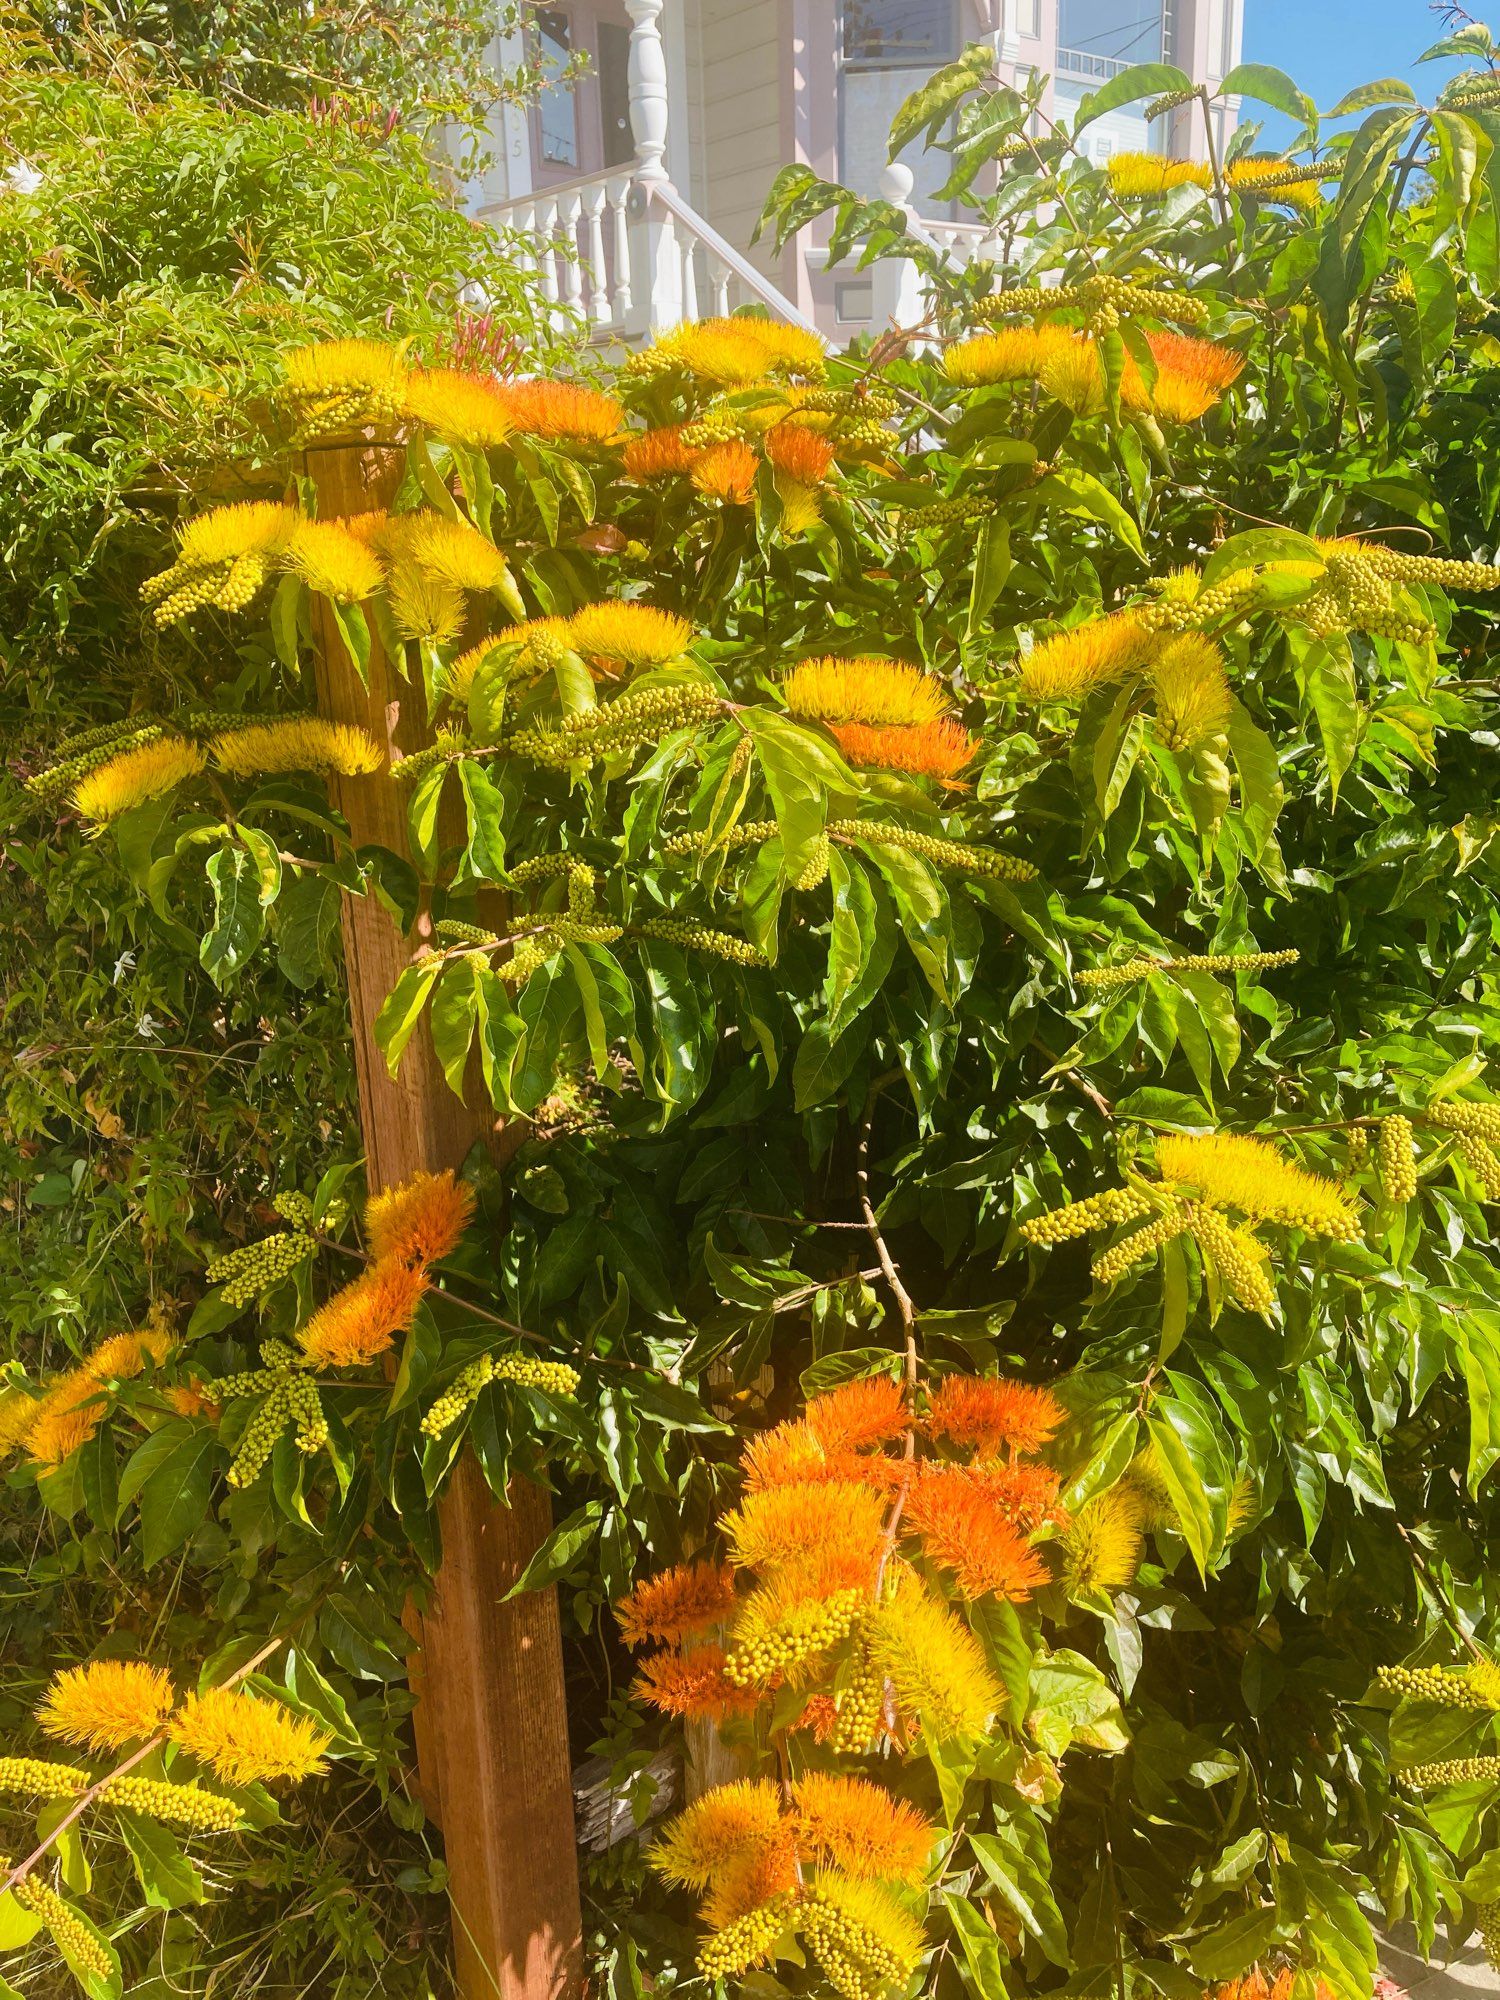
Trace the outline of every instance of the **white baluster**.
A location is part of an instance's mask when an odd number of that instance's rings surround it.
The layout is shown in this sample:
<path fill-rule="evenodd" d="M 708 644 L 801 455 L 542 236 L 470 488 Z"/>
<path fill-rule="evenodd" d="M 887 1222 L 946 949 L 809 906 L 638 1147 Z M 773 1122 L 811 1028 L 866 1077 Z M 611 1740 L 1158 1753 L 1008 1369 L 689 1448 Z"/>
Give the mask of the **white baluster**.
<path fill-rule="evenodd" d="M 559 289 L 556 250 L 556 235 L 558 216 L 558 202 L 549 197 L 541 202 L 537 211 L 536 228 L 540 260 L 540 272 L 543 294 L 549 305 L 555 307 L 559 299 Z"/>
<path fill-rule="evenodd" d="M 613 272 L 613 319 L 624 323 L 632 309 L 632 279 L 629 229 L 626 208 L 630 185 L 628 177 L 608 183 L 607 197 L 612 214 Z"/>
<path fill-rule="evenodd" d="M 583 272 L 579 236 L 583 207 L 582 196 L 574 191 L 562 206 L 561 221 L 560 252 L 565 262 L 562 275 L 564 300 L 570 312 L 582 316 L 584 303 Z"/>
<path fill-rule="evenodd" d="M 602 220 L 607 191 L 605 183 L 600 183 L 588 190 L 584 203 L 587 218 L 589 291 L 589 313 L 596 325 L 605 324 L 610 316 Z"/>
<path fill-rule="evenodd" d="M 713 296 L 713 309 L 716 316 L 724 318 L 730 311 L 729 297 L 730 273 L 728 266 L 719 258 L 711 257 L 707 260 L 708 274 Z"/>
<path fill-rule="evenodd" d="M 632 23 L 628 70 L 629 116 L 637 163 L 637 178 L 647 182 L 667 180 L 664 159 L 666 147 L 668 107 L 668 77 L 659 24 L 663 0 L 625 0 Z"/>
<path fill-rule="evenodd" d="M 682 244 L 681 310 L 684 320 L 693 321 L 698 318 L 696 259 L 696 245 L 689 236 Z"/>
<path fill-rule="evenodd" d="M 659 206 L 647 209 L 647 309 L 652 328 L 665 328 L 678 324 L 682 317 L 682 270 L 674 219 L 670 211 Z"/>

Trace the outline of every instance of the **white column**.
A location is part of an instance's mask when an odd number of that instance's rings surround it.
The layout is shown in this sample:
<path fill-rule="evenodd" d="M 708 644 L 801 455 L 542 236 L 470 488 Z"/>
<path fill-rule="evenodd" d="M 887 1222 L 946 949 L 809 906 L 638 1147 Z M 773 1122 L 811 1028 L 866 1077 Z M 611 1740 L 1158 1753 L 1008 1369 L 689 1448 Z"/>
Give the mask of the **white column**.
<path fill-rule="evenodd" d="M 637 163 L 636 178 L 645 181 L 666 180 L 665 158 L 668 110 L 668 73 L 659 25 L 663 0 L 625 0 L 632 23 L 628 73 L 629 116 Z"/>
<path fill-rule="evenodd" d="M 921 323 L 925 312 L 920 270 L 914 261 L 904 258 L 882 258 L 869 267 L 872 280 L 872 322 L 877 332 L 886 325 L 911 326 Z M 886 167 L 880 176 L 880 195 L 903 213 L 909 222 L 915 218 L 909 200 L 914 184 L 914 173 L 906 164 L 897 160 Z"/>
<path fill-rule="evenodd" d="M 681 256 L 671 212 L 651 199 L 655 188 L 670 184 L 664 163 L 668 128 L 668 74 L 659 23 L 663 0 L 624 0 L 632 22 L 628 73 L 629 111 L 636 161 L 630 209 L 637 228 L 638 255 L 632 255 L 633 270 L 642 280 L 636 303 L 636 331 L 665 330 L 683 319 L 683 290 Z"/>

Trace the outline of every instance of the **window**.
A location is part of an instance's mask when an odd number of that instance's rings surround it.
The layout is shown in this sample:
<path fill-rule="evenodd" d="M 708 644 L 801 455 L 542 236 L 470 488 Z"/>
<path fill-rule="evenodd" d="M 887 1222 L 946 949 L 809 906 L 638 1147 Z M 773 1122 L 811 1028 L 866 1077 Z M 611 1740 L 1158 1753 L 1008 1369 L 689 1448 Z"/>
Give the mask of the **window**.
<path fill-rule="evenodd" d="M 1013 0 L 1014 31 L 1017 36 L 1032 39 L 1040 39 L 1040 0 Z"/>
<path fill-rule="evenodd" d="M 538 8 L 532 18 L 537 52 L 546 82 L 540 91 L 538 105 L 541 163 L 576 168 L 579 162 L 577 106 L 570 70 L 573 54 L 572 30 L 568 14 L 563 9 Z"/>
<path fill-rule="evenodd" d="M 601 20 L 598 24 L 598 59 L 597 68 L 602 128 L 603 163 L 606 168 L 626 164 L 634 158 L 634 144 L 630 125 L 628 75 L 630 31 L 624 26 Z"/>
<path fill-rule="evenodd" d="M 934 67 L 957 58 L 958 48 L 955 0 L 843 0 L 843 56 L 846 64 L 866 66 Z"/>
<path fill-rule="evenodd" d="M 1085 57 L 1094 68 L 1078 68 L 1077 73 L 1107 78 L 1128 64 L 1160 59 L 1163 45 L 1163 19 L 1160 5 L 1143 4 L 1143 0 L 1060 0 L 1058 46 Z"/>

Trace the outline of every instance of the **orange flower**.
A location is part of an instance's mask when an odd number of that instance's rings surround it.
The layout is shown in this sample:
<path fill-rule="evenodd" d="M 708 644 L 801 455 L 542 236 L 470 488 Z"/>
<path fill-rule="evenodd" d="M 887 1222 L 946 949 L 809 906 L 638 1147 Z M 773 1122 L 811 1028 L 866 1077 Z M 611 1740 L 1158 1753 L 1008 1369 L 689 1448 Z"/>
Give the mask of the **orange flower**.
<path fill-rule="evenodd" d="M 544 438 L 602 441 L 614 437 L 622 428 L 624 413 L 621 404 L 614 398 L 581 384 L 537 379 L 497 385 L 497 394 L 502 395 L 517 430 Z"/>
<path fill-rule="evenodd" d="M 862 1481 L 868 1461 L 850 1451 L 829 1451 L 803 1420 L 783 1423 L 751 1440 L 741 1457 L 747 1492 L 802 1482 L 834 1480 Z"/>
<path fill-rule="evenodd" d="M 1000 1517 L 1028 1535 L 1045 1525 L 1066 1526 L 1069 1517 L 1059 1501 L 1060 1477 L 1051 1467 L 1042 1464 L 1000 1460 L 993 1463 L 947 1468 L 954 1474 L 967 1480 L 982 1492 Z"/>
<path fill-rule="evenodd" d="M 767 458 L 778 470 L 807 485 L 817 485 L 825 481 L 834 465 L 835 453 L 833 445 L 803 425 L 782 422 L 768 430 L 763 441 Z"/>
<path fill-rule="evenodd" d="M 710 1930 L 719 1930 L 796 1885 L 797 1875 L 795 1846 L 790 1828 L 784 1828 L 779 1835 L 755 1850 L 736 1857 L 721 1868 L 701 1906 L 699 1915 Z"/>
<path fill-rule="evenodd" d="M 200 1417 L 217 1422 L 223 1406 L 206 1396 L 203 1382 L 195 1377 L 188 1383 L 169 1387 L 164 1392 L 164 1400 L 178 1414 L 189 1417 Z"/>
<path fill-rule="evenodd" d="M 704 450 L 691 471 L 692 483 L 707 497 L 728 505 L 746 505 L 752 500 L 758 462 L 754 453 L 742 440 L 729 440 Z"/>
<path fill-rule="evenodd" d="M 622 457 L 623 471 L 632 479 L 642 481 L 689 473 L 702 455 L 702 448 L 688 445 L 683 436 L 685 425 L 670 425 L 656 428 L 632 435 L 625 445 Z"/>
<path fill-rule="evenodd" d="M 640 1582 L 617 1604 L 616 1613 L 626 1643 L 637 1646 L 651 1639 L 672 1646 L 727 1620 L 736 1604 L 734 1572 L 730 1566 L 704 1562 L 682 1565 Z"/>
<path fill-rule="evenodd" d="M 921 1883 L 925 1877 L 934 1836 L 934 1826 L 917 1810 L 870 1781 L 827 1773 L 808 1773 L 794 1786 L 798 1844 L 802 1860 L 828 1861 L 856 1878 Z"/>
<path fill-rule="evenodd" d="M 436 1175 L 419 1171 L 400 1184 L 370 1197 L 365 1209 L 365 1229 L 373 1255 L 379 1260 L 390 1258 L 426 1266 L 451 1254 L 461 1240 L 475 1210 L 473 1190 L 457 1180 L 450 1168 Z"/>
<path fill-rule="evenodd" d="M 943 1468 L 924 1469 L 909 1491 L 902 1527 L 916 1532 L 926 1556 L 952 1573 L 961 1592 L 968 1597 L 994 1594 L 1012 1601 L 1023 1601 L 1047 1580 L 1046 1568 L 1018 1531 L 1006 1521 L 979 1487 Z"/>
<path fill-rule="evenodd" d="M 1166 330 L 1146 334 L 1147 344 L 1159 369 L 1166 369 L 1200 383 L 1221 395 L 1239 378 L 1245 366 L 1246 357 L 1241 353 L 1213 342 Z"/>
<path fill-rule="evenodd" d="M 725 1654 L 718 1644 L 706 1644 L 687 1651 L 664 1650 L 643 1661 L 633 1689 L 634 1697 L 678 1718 L 708 1718 L 721 1721 L 734 1714 L 749 1714 L 758 1706 L 759 1696 L 755 1690 L 740 1688 L 729 1681 L 724 1673 Z"/>
<path fill-rule="evenodd" d="M 926 1426 L 932 1433 L 981 1452 L 997 1453 L 1003 1446 L 1022 1454 L 1034 1453 L 1049 1441 L 1065 1419 L 1063 1409 L 1049 1390 L 1005 1378 L 950 1375 L 943 1378 L 931 1396 Z"/>
<path fill-rule="evenodd" d="M 24 1439 L 26 1451 L 34 1463 L 49 1469 L 59 1465 L 96 1433 L 108 1407 L 107 1385 L 112 1381 L 129 1379 L 141 1374 L 150 1363 L 161 1362 L 174 1343 L 165 1328 L 153 1327 L 141 1331 L 112 1336 L 97 1345 L 79 1364 L 57 1379 L 34 1406 Z"/>
<path fill-rule="evenodd" d="M 746 1495 L 737 1510 L 724 1518 L 721 1524 L 739 1565 L 758 1569 L 817 1562 L 873 1563 L 883 1530 L 884 1508 L 880 1493 L 846 1480 L 771 1488 Z"/>
<path fill-rule="evenodd" d="M 168 1727 L 169 1738 L 226 1783 L 240 1785 L 283 1779 L 296 1780 L 321 1773 L 326 1767 L 323 1754 L 333 1739 L 313 1722 L 276 1701 L 264 1700 L 237 1689 L 213 1687 L 200 1694 L 190 1694 Z"/>
<path fill-rule="evenodd" d="M 393 1257 L 373 1263 L 364 1274 L 328 1299 L 296 1336 L 309 1363 L 343 1367 L 363 1365 L 394 1346 L 395 1336 L 409 1327 L 428 1283 L 424 1270 Z"/>
<path fill-rule="evenodd" d="M 863 1451 L 901 1436 L 908 1426 L 908 1412 L 901 1383 L 890 1375 L 875 1375 L 853 1380 L 814 1398 L 808 1403 L 804 1420 L 810 1432 L 828 1450 Z"/>
<path fill-rule="evenodd" d="M 980 741 L 948 717 L 936 721 L 905 727 L 878 727 L 859 723 L 831 724 L 832 733 L 851 765 L 932 777 L 947 785 L 973 759 L 980 747 Z"/>

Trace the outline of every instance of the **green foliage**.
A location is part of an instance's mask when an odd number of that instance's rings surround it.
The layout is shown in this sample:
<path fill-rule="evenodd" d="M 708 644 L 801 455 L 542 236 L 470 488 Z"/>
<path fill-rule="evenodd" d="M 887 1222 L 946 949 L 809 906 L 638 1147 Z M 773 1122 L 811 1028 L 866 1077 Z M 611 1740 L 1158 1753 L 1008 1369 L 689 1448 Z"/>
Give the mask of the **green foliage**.
<path fill-rule="evenodd" d="M 833 210 L 836 246 L 910 255 L 927 273 L 928 321 L 789 389 L 813 359 L 745 326 L 662 346 L 620 372 L 628 428 L 688 425 L 681 471 L 650 474 L 609 433 L 530 421 L 483 453 L 439 413 L 412 435 L 399 509 L 466 516 L 510 561 L 461 608 L 493 641 L 475 658 L 439 626 L 403 641 L 401 543 L 365 613 L 370 642 L 398 650 L 442 731 L 408 771 L 412 856 L 356 856 L 313 786 L 193 780 L 82 851 L 37 843 L 47 896 L 138 926 L 194 1004 L 232 1020 L 265 989 L 264 922 L 290 971 L 327 913 L 318 886 L 363 887 L 432 927 L 380 1016 L 389 1061 L 429 1029 L 449 1080 L 527 1126 L 504 1176 L 476 1159 L 479 1222 L 408 1326 L 392 1385 L 354 1368 L 319 1375 L 328 1437 L 304 1452 L 285 1431 L 251 1484 L 227 1477 L 256 1411 L 330 1277 L 304 1260 L 247 1304 L 204 1292 L 170 1371 L 251 1379 L 224 1419 L 150 1419 L 117 1487 L 94 1464 L 150 1385 L 36 1489 L 54 1515 L 88 1520 L 83 1561 L 183 1567 L 182 1619 L 245 1627 L 278 1590 L 306 1616 L 313 1660 L 397 1720 L 404 1589 L 440 1557 L 434 1500 L 464 1447 L 499 1494 L 517 1470 L 556 1486 L 558 1525 L 520 1586 L 559 1585 L 571 1625 L 577 1719 L 643 1822 L 676 1739 L 606 1695 L 625 1666 L 605 1612 L 636 1576 L 702 1551 L 738 1490 L 735 1446 L 838 1383 L 914 1367 L 924 1397 L 947 1377 L 998 1370 L 1054 1387 L 1067 1417 L 1046 1458 L 1073 1521 L 1113 1518 L 1147 1537 L 1120 1581 L 1035 1535 L 1044 1584 L 970 1596 L 926 1567 L 978 1638 L 1009 1703 L 983 1743 L 928 1740 L 862 1766 L 952 1831 L 928 1899 L 925 1992 L 1196 1992 L 1266 1960 L 1364 1996 L 1377 1919 L 1465 1931 L 1493 1890 L 1495 1782 L 1403 1783 L 1407 1766 L 1468 1767 L 1495 1744 L 1489 1695 L 1443 1704 L 1451 1680 L 1378 1676 L 1500 1650 L 1490 1569 L 1500 1437 L 1500 1326 L 1493 1306 L 1497 1112 L 1486 1072 L 1497 926 L 1488 591 L 1499 483 L 1493 112 L 1454 83 L 1430 109 L 1382 88 L 1321 155 L 1331 198 L 1312 209 L 1238 175 L 1253 134 L 1206 178 L 1143 201 L 1047 133 L 973 50 L 907 108 L 901 131 L 952 131 L 955 192 L 978 187 L 985 251 L 957 274 L 904 235 L 903 217 L 790 169 L 771 201 L 779 228 Z M 591 1929 L 601 1985 L 621 1997 L 695 1981 L 690 1904 L 653 1885 L 628 1838 L 590 1863 Z M 277 651 L 216 616 L 194 624 L 195 703 L 248 679 L 306 697 L 309 622 L 294 590 L 276 600 Z M 948 691 L 974 746 L 861 737 L 909 718 L 913 678 L 872 666 L 843 711 L 787 685 L 793 662 L 891 654 Z M 1088 339 L 1004 382 L 963 378 L 951 342 L 1048 320 Z M 1107 673 L 1046 688 L 1039 646 L 1121 610 L 1129 632 Z M 692 636 L 643 653 L 586 608 L 624 598 L 684 617 Z M 1185 419 L 1182 356 L 1173 324 L 1244 359 Z M 345 1174 L 304 1140 L 292 1172 L 261 1174 L 329 1215 Z M 1248 1179 L 1232 1147 L 1194 1176 L 1172 1142 L 1217 1131 L 1274 1145 Z M 1084 113 L 1181 90 L 1178 74 L 1149 65 L 1112 80 Z M 554 1394 L 511 1358 L 529 1344 L 577 1367 L 576 1395 Z M 1287 79 L 1254 69 L 1238 90 L 1319 126 Z M 815 1976 L 783 1956 L 756 1991 L 811 1993 Z M 239 899 L 260 840 L 296 861 Z M 61 1156 L 34 1183 L 66 1212 L 78 1185 Z M 792 1696 L 744 1752 L 762 1760 L 793 1718 Z M 121 916 L 129 872 L 156 896 Z M 1213 643 L 1168 665 L 1174 632 Z"/>

